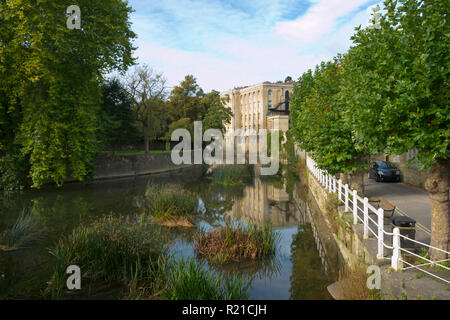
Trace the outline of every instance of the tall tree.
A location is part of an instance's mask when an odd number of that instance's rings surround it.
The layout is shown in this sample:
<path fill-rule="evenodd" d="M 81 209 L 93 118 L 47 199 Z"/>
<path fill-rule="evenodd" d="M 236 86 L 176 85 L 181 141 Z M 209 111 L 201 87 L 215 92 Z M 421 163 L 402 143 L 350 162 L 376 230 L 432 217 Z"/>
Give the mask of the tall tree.
<path fill-rule="evenodd" d="M 157 73 L 145 65 L 135 69 L 128 80 L 128 89 L 133 102 L 133 108 L 136 120 L 139 124 L 142 130 L 144 137 L 145 150 L 148 154 L 150 141 L 160 136 L 165 135 L 163 131 L 166 127 L 168 123 L 169 115 L 166 109 L 166 80 L 162 73 Z"/>
<path fill-rule="evenodd" d="M 172 110 L 175 112 L 173 120 L 177 120 L 181 118 L 188 118 L 193 121 L 202 120 L 202 115 L 205 111 L 204 106 L 199 102 L 204 95 L 203 90 L 199 87 L 195 78 L 191 75 L 187 75 L 183 81 L 179 85 L 174 87 L 170 94 L 169 101 L 172 107 Z"/>
<path fill-rule="evenodd" d="M 87 0 L 79 0 L 78 5 L 81 9 L 81 30 L 71 30 L 67 28 L 67 17 L 64 13 L 71 3 L 64 1 L 43 0 L 39 1 L 17 0 L 1 0 L 0 5 L 0 153 L 2 165 L 5 156 L 13 153 L 30 164 L 25 173 L 31 178 L 35 187 L 40 187 L 44 182 L 54 181 L 59 185 L 70 175 L 79 180 L 86 180 L 92 172 L 97 146 L 97 117 L 101 94 L 99 88 L 103 75 L 113 70 L 124 71 L 133 63 L 132 52 L 134 48 L 131 42 L 136 35 L 131 31 L 129 17 L 132 10 L 126 1 L 118 0 L 93 1 Z M 9 168 L 0 166 L 2 173 Z"/>
<path fill-rule="evenodd" d="M 212 129 L 216 129 L 220 130 L 224 133 L 226 129 L 225 125 L 230 123 L 233 114 L 230 108 L 226 108 L 224 105 L 226 98 L 221 98 L 218 91 L 214 90 L 207 94 L 201 99 L 201 103 L 206 111 L 203 117 L 203 130 Z"/>
<path fill-rule="evenodd" d="M 446 251 L 450 251 L 450 227 L 448 171 L 449 163 L 450 114 L 449 110 L 450 86 L 450 65 L 449 42 L 450 28 L 448 16 L 449 10 L 448 1 L 432 0 L 388 0 L 384 2 L 386 13 L 381 16 L 380 28 L 358 29 L 353 38 L 354 45 L 346 56 L 344 64 L 345 74 L 342 89 L 342 98 L 344 103 L 349 106 L 348 120 L 355 133 L 355 143 L 361 147 L 367 147 L 372 153 L 383 152 L 401 154 L 413 148 L 418 148 L 417 160 L 422 168 L 432 168 L 426 186 L 430 194 L 431 202 L 431 245 Z M 441 251 L 431 250 L 431 257 L 437 260 L 448 259 L 447 255 Z"/>
<path fill-rule="evenodd" d="M 101 87 L 102 95 L 102 102 L 100 106 L 99 123 L 99 139 L 103 147 L 110 147 L 134 143 L 138 140 L 138 133 L 136 129 L 132 100 L 125 88 L 116 77 L 104 83 Z"/>
<path fill-rule="evenodd" d="M 341 65 L 342 57 L 338 57 L 332 62 L 322 62 L 315 70 L 314 74 L 310 70 L 302 75 L 294 88 L 293 101 L 291 110 L 292 132 L 293 137 L 299 142 L 301 148 L 308 151 L 319 167 L 331 174 L 342 173 L 352 173 L 352 184 L 359 194 L 364 194 L 363 174 L 367 164 L 365 160 L 367 154 L 365 150 L 356 148 L 353 139 L 352 128 L 348 126 L 344 120 L 344 116 L 348 111 L 346 106 L 340 102 L 339 94 L 342 80 Z"/>

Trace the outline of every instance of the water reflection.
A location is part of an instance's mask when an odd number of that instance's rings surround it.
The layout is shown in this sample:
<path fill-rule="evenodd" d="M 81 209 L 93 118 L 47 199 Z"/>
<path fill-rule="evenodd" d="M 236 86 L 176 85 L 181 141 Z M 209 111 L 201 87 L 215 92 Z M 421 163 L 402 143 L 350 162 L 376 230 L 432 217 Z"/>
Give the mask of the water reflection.
<path fill-rule="evenodd" d="M 48 248 L 53 246 L 56 241 L 71 234 L 72 230 L 82 223 L 89 223 L 107 214 L 133 216 L 140 213 L 148 184 L 178 184 L 180 188 L 185 188 L 197 196 L 202 216 L 197 228 L 214 228 L 222 224 L 225 219 L 262 224 L 269 221 L 280 234 L 279 246 L 275 256 L 270 259 L 229 264 L 222 266 L 208 266 L 219 272 L 231 273 L 239 272 L 253 277 L 250 299 L 329 299 L 325 286 L 333 282 L 333 249 L 324 244 L 320 222 L 315 219 L 314 209 L 308 209 L 308 192 L 295 185 L 295 177 L 288 174 L 285 169 L 281 175 L 272 177 L 255 177 L 249 183 L 227 186 L 215 183 L 209 178 L 202 177 L 201 170 L 183 173 L 99 182 L 86 186 L 78 184 L 68 185 L 61 189 L 49 188 L 24 192 L 20 194 L 0 196 L 0 231 L 11 227 L 24 209 L 32 213 L 42 227 L 43 239 L 30 248 L 6 253 L 0 251 L 0 298 L 40 298 L 51 276 L 54 266 L 53 258 L 48 254 Z M 177 258 L 195 256 L 192 239 L 197 229 L 175 228 L 167 228 L 167 242 L 172 244 L 172 252 Z"/>

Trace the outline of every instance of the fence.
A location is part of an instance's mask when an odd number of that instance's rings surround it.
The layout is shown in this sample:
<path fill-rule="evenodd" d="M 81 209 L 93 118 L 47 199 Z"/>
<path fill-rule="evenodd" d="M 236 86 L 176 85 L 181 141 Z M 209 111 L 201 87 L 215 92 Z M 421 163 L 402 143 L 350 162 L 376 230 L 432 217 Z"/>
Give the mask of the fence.
<path fill-rule="evenodd" d="M 347 184 L 343 185 L 341 180 L 336 178 L 317 167 L 314 161 L 310 158 L 306 156 L 307 167 L 328 193 L 333 193 L 337 194 L 338 198 L 345 206 L 345 211 L 353 213 L 353 224 L 363 223 L 363 238 L 368 240 L 372 234 L 377 240 L 377 258 L 380 259 L 386 258 L 391 260 L 391 267 L 397 271 L 410 269 L 414 268 L 432 276 L 449 284 L 450 281 L 420 267 L 433 266 L 450 271 L 443 263 L 449 261 L 450 259 L 434 261 L 401 247 L 401 237 L 422 247 L 446 253 L 448 257 L 450 253 L 440 249 L 407 237 L 401 234 L 399 228 L 395 227 L 392 232 L 386 232 L 384 225 L 384 210 L 381 208 L 377 209 L 369 203 L 369 199 L 358 195 L 356 190 L 350 190 Z M 406 260 L 407 255 L 417 258 L 423 263 L 416 265 Z M 385 257 L 385 248 L 391 250 L 390 256 Z M 388 245 L 390 237 L 392 245 Z M 408 267 L 403 267 L 404 263 Z"/>

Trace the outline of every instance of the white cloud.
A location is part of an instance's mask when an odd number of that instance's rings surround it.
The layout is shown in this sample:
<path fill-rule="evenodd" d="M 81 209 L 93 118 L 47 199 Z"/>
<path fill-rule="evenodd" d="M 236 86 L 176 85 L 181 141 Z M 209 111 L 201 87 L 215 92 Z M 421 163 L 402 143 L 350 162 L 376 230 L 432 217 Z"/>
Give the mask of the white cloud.
<path fill-rule="evenodd" d="M 213 89 L 221 91 L 238 86 L 248 85 L 266 81 L 284 80 L 287 75 L 297 78 L 304 72 L 324 60 L 329 60 L 338 53 L 344 53 L 351 44 L 350 39 L 355 26 L 367 23 L 371 11 L 366 9 L 368 0 L 318 0 L 311 5 L 306 13 L 301 11 L 308 7 L 306 0 L 301 2 L 301 7 L 297 11 L 291 10 L 298 0 L 255 0 L 243 3 L 239 2 L 237 8 L 218 0 L 180 0 L 162 0 L 150 10 L 140 2 L 133 17 L 134 27 L 139 36 L 137 43 L 139 47 L 136 53 L 141 63 L 146 63 L 165 74 L 171 86 L 177 85 L 188 74 L 193 74 L 197 79 L 200 86 L 206 91 Z M 280 21 L 293 12 L 302 16 L 292 21 Z"/>

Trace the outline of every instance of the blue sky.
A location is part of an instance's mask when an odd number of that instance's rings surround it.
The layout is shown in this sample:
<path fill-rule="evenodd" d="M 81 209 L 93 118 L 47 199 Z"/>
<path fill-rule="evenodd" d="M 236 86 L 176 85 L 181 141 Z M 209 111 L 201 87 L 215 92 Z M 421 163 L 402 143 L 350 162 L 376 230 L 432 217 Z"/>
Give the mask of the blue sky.
<path fill-rule="evenodd" d="M 138 49 L 135 54 L 138 58 L 138 63 L 148 65 L 159 72 L 163 72 L 170 86 L 176 85 L 188 74 L 195 75 L 199 85 L 206 91 L 213 89 L 223 91 L 234 87 L 254 84 L 262 82 L 283 80 L 288 75 L 297 78 L 304 72 L 324 60 L 329 60 L 338 53 L 344 53 L 351 44 L 350 38 L 356 26 L 360 25 L 367 26 L 372 7 L 381 1 L 376 0 L 269 0 L 227 1 L 213 0 L 129 0 L 135 11 L 132 16 L 133 29 L 138 35 L 136 42 Z"/>

